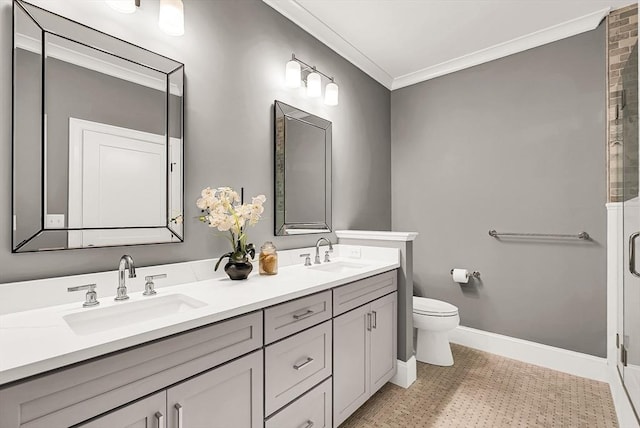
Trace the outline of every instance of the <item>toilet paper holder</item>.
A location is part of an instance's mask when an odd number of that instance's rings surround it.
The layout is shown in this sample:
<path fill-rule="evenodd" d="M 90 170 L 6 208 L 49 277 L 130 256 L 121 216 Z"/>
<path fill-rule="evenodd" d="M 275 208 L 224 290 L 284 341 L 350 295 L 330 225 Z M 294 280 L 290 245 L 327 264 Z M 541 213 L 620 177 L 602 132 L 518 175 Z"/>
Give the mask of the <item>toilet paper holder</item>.
<path fill-rule="evenodd" d="M 479 271 L 471 271 L 473 272 L 469 272 L 469 276 L 475 278 L 480 278 L 480 274 L 481 275 Z M 451 269 L 450 272 L 451 276 L 453 273 L 454 269 Z"/>

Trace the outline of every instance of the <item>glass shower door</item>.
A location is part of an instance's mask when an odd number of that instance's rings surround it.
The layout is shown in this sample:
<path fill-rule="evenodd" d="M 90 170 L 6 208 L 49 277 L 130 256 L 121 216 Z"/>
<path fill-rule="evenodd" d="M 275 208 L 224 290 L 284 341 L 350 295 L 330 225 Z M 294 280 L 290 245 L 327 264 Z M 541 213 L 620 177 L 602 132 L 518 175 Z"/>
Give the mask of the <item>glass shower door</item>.
<path fill-rule="evenodd" d="M 640 156 L 638 138 L 638 59 L 636 42 L 629 58 L 621 70 L 621 101 L 619 105 L 619 133 L 623 148 L 623 202 L 623 226 L 625 241 L 625 254 L 627 263 L 624 270 L 622 290 L 623 329 L 619 367 L 629 396 L 637 412 L 640 412 L 640 205 L 638 196 L 639 182 L 639 162 Z"/>

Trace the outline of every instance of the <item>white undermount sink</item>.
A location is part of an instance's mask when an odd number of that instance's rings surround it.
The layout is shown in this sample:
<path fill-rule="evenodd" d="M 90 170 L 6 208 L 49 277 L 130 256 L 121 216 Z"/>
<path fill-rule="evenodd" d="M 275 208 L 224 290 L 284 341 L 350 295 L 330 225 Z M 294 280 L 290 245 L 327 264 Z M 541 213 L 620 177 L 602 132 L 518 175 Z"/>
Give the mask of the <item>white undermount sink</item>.
<path fill-rule="evenodd" d="M 346 273 L 364 268 L 368 266 L 367 264 L 357 263 L 358 262 L 338 261 L 333 262 L 326 262 L 322 264 L 316 265 L 311 266 L 309 269 L 338 273 Z"/>
<path fill-rule="evenodd" d="M 119 302 L 111 306 L 100 308 L 90 308 L 83 311 L 63 316 L 64 320 L 77 335 L 88 335 L 126 326 L 140 322 L 146 321 L 184 312 L 205 306 L 206 303 L 182 294 L 171 294 L 162 296 L 150 297 L 146 300 L 126 302 Z"/>

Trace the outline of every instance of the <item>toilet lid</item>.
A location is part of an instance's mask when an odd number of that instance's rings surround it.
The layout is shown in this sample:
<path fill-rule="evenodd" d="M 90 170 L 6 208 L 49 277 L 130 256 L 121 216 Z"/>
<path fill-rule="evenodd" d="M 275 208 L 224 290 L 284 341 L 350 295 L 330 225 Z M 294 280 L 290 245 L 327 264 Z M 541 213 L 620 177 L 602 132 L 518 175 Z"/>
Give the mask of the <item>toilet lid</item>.
<path fill-rule="evenodd" d="M 458 308 L 452 304 L 434 299 L 413 296 L 413 312 L 428 315 L 451 316 L 458 314 Z"/>

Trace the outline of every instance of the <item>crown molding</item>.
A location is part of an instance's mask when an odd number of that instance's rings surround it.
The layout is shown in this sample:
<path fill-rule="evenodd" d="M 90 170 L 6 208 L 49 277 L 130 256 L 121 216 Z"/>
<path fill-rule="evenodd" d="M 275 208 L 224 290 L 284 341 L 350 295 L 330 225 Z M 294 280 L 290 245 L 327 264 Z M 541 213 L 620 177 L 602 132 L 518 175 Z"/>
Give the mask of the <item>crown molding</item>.
<path fill-rule="evenodd" d="M 605 8 L 559 24 L 483 49 L 401 76 L 394 78 L 363 53 L 343 38 L 322 21 L 302 6 L 295 0 L 262 0 L 268 5 L 312 35 L 391 91 L 504 57 L 536 47 L 595 29 L 608 14 L 612 8 Z"/>
<path fill-rule="evenodd" d="M 166 89 L 166 80 L 124 67 L 116 64 L 60 45 L 55 43 L 47 43 L 47 56 L 51 57 L 94 71 L 164 92 Z M 41 55 L 42 53 L 42 44 L 41 40 L 19 33 L 15 35 L 15 47 Z M 172 95 L 182 96 L 182 91 L 176 83 L 170 83 L 170 91 Z"/>
<path fill-rule="evenodd" d="M 262 0 L 268 5 L 300 27 L 371 77 L 387 88 L 391 89 L 393 78 L 379 66 L 314 15 L 294 0 Z"/>
<path fill-rule="evenodd" d="M 533 48 L 595 29 L 608 14 L 611 8 L 607 8 L 537 31 L 466 55 L 402 76 L 394 78 L 391 89 L 395 90 L 437 77 L 504 57 Z"/>

